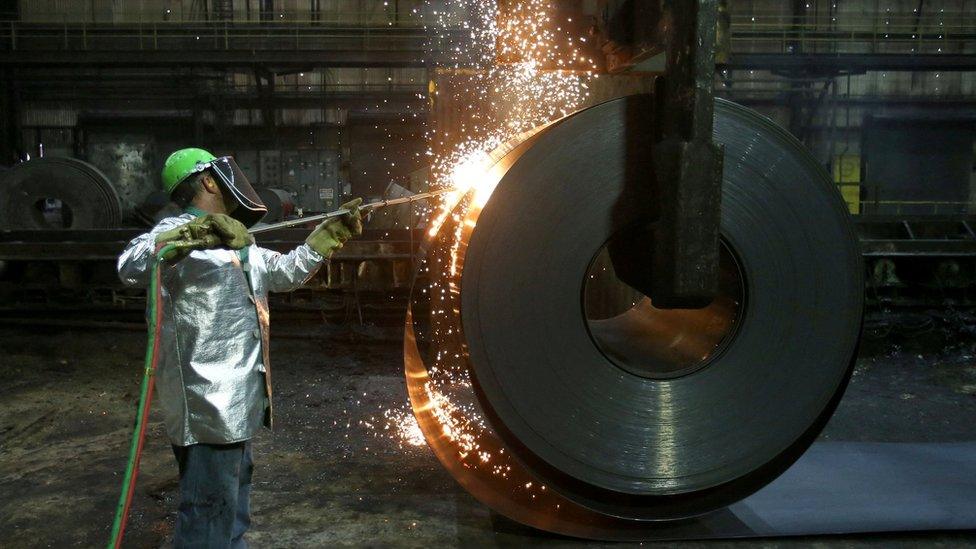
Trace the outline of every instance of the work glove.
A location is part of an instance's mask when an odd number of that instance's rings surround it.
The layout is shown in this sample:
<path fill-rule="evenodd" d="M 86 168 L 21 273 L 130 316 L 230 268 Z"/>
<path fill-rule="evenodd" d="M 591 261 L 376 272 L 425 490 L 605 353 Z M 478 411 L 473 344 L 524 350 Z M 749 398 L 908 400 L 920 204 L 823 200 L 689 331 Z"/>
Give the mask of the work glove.
<path fill-rule="evenodd" d="M 225 214 L 207 214 L 168 231 L 158 234 L 156 244 L 172 244 L 176 247 L 163 255 L 165 260 L 181 259 L 194 250 L 211 249 L 221 247 L 233 249 L 241 249 L 253 243 L 253 238 L 242 223 Z"/>
<path fill-rule="evenodd" d="M 363 201 L 360 197 L 344 204 L 339 208 L 351 210 L 349 213 L 341 217 L 326 220 L 317 226 L 305 241 L 314 250 L 325 258 L 330 258 L 335 251 L 341 248 L 348 239 L 362 234 L 362 214 L 359 207 Z"/>

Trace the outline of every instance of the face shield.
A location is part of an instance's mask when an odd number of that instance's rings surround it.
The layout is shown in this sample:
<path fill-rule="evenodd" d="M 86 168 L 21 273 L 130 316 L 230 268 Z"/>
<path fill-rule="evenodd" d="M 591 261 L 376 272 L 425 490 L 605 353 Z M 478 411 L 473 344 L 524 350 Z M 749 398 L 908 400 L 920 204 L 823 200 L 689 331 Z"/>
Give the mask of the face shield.
<path fill-rule="evenodd" d="M 206 167 L 213 172 L 215 179 L 225 192 L 225 198 L 229 198 L 227 206 L 232 209 L 228 214 L 250 228 L 264 217 L 268 210 L 246 177 L 232 157 L 226 156 L 214 160 Z"/>

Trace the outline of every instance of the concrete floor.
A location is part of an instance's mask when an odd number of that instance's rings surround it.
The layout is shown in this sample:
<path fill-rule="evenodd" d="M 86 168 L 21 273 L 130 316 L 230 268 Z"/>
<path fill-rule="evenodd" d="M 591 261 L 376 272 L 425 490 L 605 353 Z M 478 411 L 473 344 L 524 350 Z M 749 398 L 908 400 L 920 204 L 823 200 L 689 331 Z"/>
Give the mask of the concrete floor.
<path fill-rule="evenodd" d="M 261 435 L 255 442 L 254 526 L 248 537 L 253 547 L 334 546 L 605 546 L 542 535 L 495 517 L 454 483 L 425 446 L 412 446 L 383 428 L 407 410 L 398 343 L 354 341 L 349 332 L 336 332 L 311 339 L 294 339 L 281 336 L 310 327 L 275 326 L 272 350 L 276 390 L 276 431 Z M 0 547 L 96 547 L 106 542 L 125 461 L 136 399 L 145 334 L 141 332 L 0 328 L 0 527 Z M 852 384 L 823 437 L 834 440 L 937 441 L 976 440 L 976 369 L 973 358 L 975 338 L 953 317 L 924 325 L 911 322 L 872 322 L 866 339 Z M 176 504 L 176 468 L 158 416 L 154 414 L 126 543 L 128 547 L 164 546 L 171 535 Z M 975 533 L 915 533 L 907 534 L 679 543 L 681 547 L 781 546 L 804 547 L 915 547 L 976 547 Z"/>

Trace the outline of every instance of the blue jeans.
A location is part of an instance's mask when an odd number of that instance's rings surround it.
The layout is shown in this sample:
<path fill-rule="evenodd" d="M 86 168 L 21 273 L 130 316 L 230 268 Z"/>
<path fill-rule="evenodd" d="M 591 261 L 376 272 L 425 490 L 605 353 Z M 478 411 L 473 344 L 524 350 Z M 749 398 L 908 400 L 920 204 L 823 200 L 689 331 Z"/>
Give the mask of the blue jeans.
<path fill-rule="evenodd" d="M 247 545 L 243 538 L 250 524 L 249 500 L 253 467 L 250 441 L 226 445 L 198 444 L 183 447 L 172 446 L 179 468 L 180 501 L 174 536 L 174 548 L 223 548 L 244 549 Z"/>

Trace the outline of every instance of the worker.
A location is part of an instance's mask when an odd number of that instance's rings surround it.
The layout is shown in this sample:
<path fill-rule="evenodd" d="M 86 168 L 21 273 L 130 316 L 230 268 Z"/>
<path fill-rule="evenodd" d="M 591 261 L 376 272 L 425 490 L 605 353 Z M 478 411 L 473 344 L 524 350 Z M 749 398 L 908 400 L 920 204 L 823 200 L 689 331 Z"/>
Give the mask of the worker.
<path fill-rule="evenodd" d="M 293 291 L 311 278 L 331 255 L 363 230 L 358 198 L 341 206 L 352 213 L 320 223 L 300 246 L 285 254 L 257 247 L 248 231 L 267 210 L 231 156 L 218 158 L 203 149 L 191 148 L 176 151 L 166 159 L 162 172 L 163 186 L 184 214 L 163 219 L 154 228 L 130 241 L 118 260 L 118 274 L 126 285 L 147 287 L 157 248 L 171 242 L 179 246 L 162 261 L 160 279 L 163 312 L 159 338 L 159 359 L 156 376 L 157 397 L 179 469 L 180 500 L 174 536 L 174 547 L 246 547 L 243 537 L 249 525 L 249 501 L 252 471 L 251 440 L 263 426 L 270 428 L 272 401 L 267 292 Z"/>

